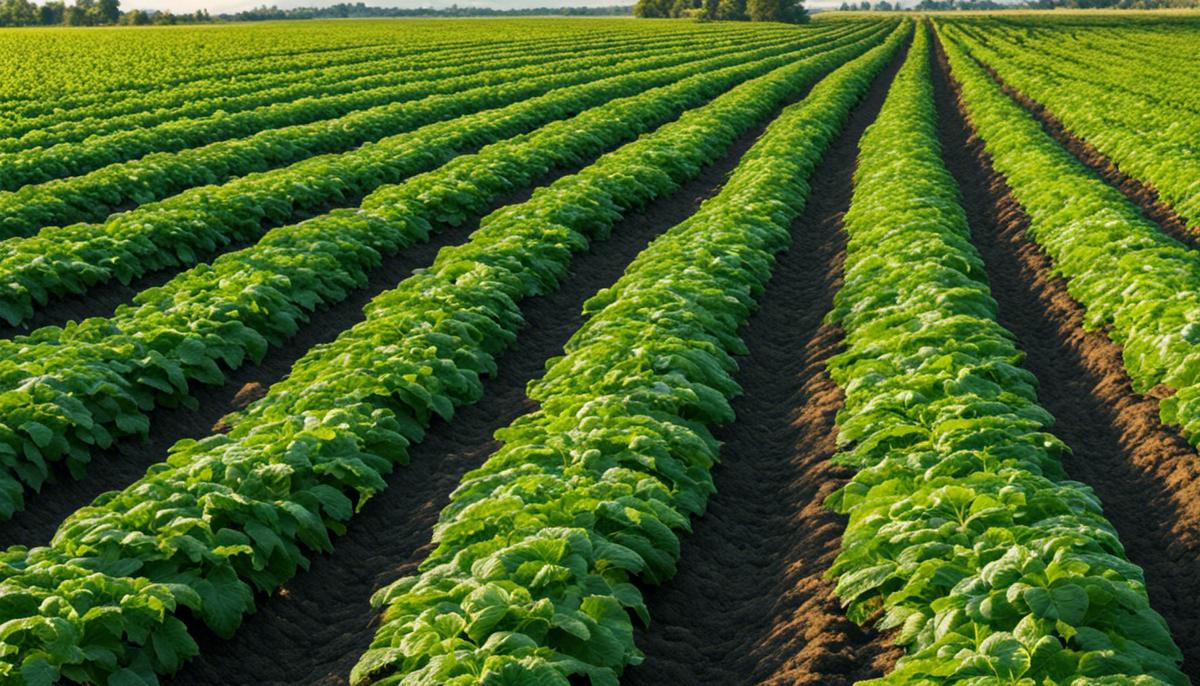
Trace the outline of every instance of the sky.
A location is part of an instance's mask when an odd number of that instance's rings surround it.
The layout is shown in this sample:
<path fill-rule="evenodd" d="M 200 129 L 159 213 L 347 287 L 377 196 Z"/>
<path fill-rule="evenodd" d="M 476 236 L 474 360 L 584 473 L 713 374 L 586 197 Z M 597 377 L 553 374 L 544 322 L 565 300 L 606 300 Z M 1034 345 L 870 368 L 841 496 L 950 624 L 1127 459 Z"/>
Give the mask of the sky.
<path fill-rule="evenodd" d="M 121 0 L 122 10 L 139 9 L 153 9 L 168 10 L 178 13 L 206 9 L 212 14 L 241 11 L 264 5 L 276 5 L 282 8 L 302 6 L 323 6 L 333 4 L 343 0 Z M 458 5 L 483 6 L 499 8 L 515 8 L 545 6 L 589 6 L 631 4 L 634 0 L 457 0 Z M 371 5 L 397 7 L 439 7 L 453 5 L 456 0 L 362 0 Z M 811 8 L 834 7 L 840 5 L 841 0 L 806 0 L 805 5 Z M 359 0 L 345 0 L 355 2 Z"/>

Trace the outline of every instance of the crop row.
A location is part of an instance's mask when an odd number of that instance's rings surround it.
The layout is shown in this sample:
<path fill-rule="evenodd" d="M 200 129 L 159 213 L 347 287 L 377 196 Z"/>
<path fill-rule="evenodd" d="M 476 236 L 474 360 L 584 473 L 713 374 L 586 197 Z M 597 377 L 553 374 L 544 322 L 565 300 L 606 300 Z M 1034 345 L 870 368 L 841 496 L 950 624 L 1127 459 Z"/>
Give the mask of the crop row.
<path fill-rule="evenodd" d="M 406 103 L 434 95 L 453 95 L 477 88 L 495 86 L 554 73 L 561 64 L 563 72 L 614 64 L 629 59 L 620 53 L 605 52 L 580 58 L 565 59 L 555 50 L 545 50 L 530 64 L 524 59 L 524 66 L 473 60 L 447 74 L 417 75 L 398 84 L 337 95 L 275 104 L 236 114 L 223 113 L 199 119 L 183 119 L 146 129 L 127 129 L 70 143 L 0 155 L 0 189 L 12 191 L 28 185 L 85 174 L 97 169 L 137 159 L 154 152 L 175 152 L 224 141 L 225 145 L 210 147 L 203 151 L 203 158 L 219 160 L 247 157 L 241 149 L 250 144 L 268 151 L 252 169 L 293 161 L 300 155 L 339 150 L 363 142 L 353 135 L 323 143 L 329 128 L 355 124 L 340 120 L 348 115 L 369 116 L 375 121 L 364 130 L 376 133 L 379 114 L 394 115 L 396 109 Z M 292 149 L 273 155 L 268 141 L 277 145 L 281 139 L 294 143 Z M 241 174 L 241 170 L 234 165 L 216 179 Z M 122 194 L 117 204 L 126 201 L 128 194 Z M 163 190 L 148 195 L 162 198 Z M 236 139 L 260 138 L 253 142 Z M 648 51 L 652 56 L 662 51 Z"/>
<path fill-rule="evenodd" d="M 44 34 L 25 41 L 12 41 L 13 50 L 4 56 L 3 71 L 17 76 L 4 79 L 4 96 L 0 101 L 0 114 L 17 117 L 30 116 L 108 99 L 121 99 L 130 95 L 166 90 L 200 80 L 250 81 L 279 74 L 290 66 L 301 70 L 321 65 L 337 65 L 378 59 L 380 55 L 419 55 L 431 46 L 410 47 L 394 46 L 352 40 L 330 46 L 312 45 L 281 51 L 229 41 L 216 45 L 217 49 L 209 53 L 213 60 L 197 59 L 199 50 L 181 58 L 178 46 L 168 46 L 169 41 L 144 40 L 137 50 L 129 50 L 132 44 L 119 36 L 94 34 L 75 41 Z M 89 56 L 93 57 L 92 71 L 85 75 L 74 73 L 69 67 Z M 105 61 L 102 57 L 116 57 L 123 47 L 127 53 L 122 58 Z M 454 48 L 454 41 L 444 41 L 438 47 Z M 28 68 L 23 74 L 16 66 L 22 63 Z M 458 45 L 472 47 L 465 40 Z"/>
<path fill-rule="evenodd" d="M 519 55 L 506 59 L 498 54 L 448 60 L 456 65 L 407 73 L 390 73 L 377 76 L 389 82 L 371 89 L 360 85 L 339 95 L 326 93 L 293 101 L 275 102 L 237 114 L 221 111 L 205 117 L 175 119 L 151 128 L 137 128 L 122 124 L 109 134 L 89 136 L 86 140 L 0 154 L 0 176 L 5 190 L 15 190 L 22 186 L 85 173 L 156 152 L 172 152 L 230 139 L 247 137 L 265 130 L 330 120 L 356 112 L 439 94 L 451 94 L 477 87 L 502 84 L 548 72 L 551 64 L 565 71 L 675 52 L 687 52 L 701 46 L 712 49 L 721 43 L 694 39 L 684 43 L 676 42 L 663 44 L 645 43 L 613 47 L 592 47 L 578 40 L 569 54 L 563 54 L 563 46 L 529 46 Z"/>
<path fill-rule="evenodd" d="M 106 166 L 87 174 L 23 187 L 13 192 L 0 193 L 0 237 L 27 236 L 46 226 L 101 219 L 112 209 L 127 203 L 146 203 L 196 186 L 221 183 L 233 177 L 347 149 L 432 122 L 444 120 L 540 95 L 551 89 L 612 75 L 611 56 L 584 58 L 571 70 L 559 70 L 556 60 L 512 71 L 510 81 L 437 94 L 417 100 L 382 105 L 325 120 L 264 131 L 252 136 L 174 152 L 154 153 L 135 160 Z M 446 80 L 439 88 L 468 84 L 478 79 L 473 74 Z M 683 50 L 660 56 L 669 65 L 691 57 Z M 717 49 L 736 54 L 738 48 Z M 704 52 L 703 45 L 691 49 Z M 616 68 L 628 68 L 627 62 Z"/>
<path fill-rule="evenodd" d="M 512 342 L 522 321 L 518 304 L 523 298 L 552 289 L 567 274 L 572 253 L 603 237 L 626 212 L 672 190 L 722 153 L 725 146 L 816 77 L 826 65 L 818 58 L 789 64 L 727 92 L 705 106 L 535 193 L 528 202 L 491 214 L 465 245 L 443 250 L 433 265 L 370 303 L 365 321 L 303 357 L 291 374 L 246 411 L 229 434 L 177 444 L 168 461 L 122 492 L 107 494 L 66 520 L 48 548 L 13 548 L 0 557 L 0 666 L 18 683 L 49 683 L 58 678 L 103 685 L 156 682 L 155 674 L 172 672 L 197 649 L 177 613 L 184 605 L 222 636 L 231 634 L 254 603 L 253 590 L 272 590 L 307 563 L 306 550 L 329 550 L 329 532 L 339 532 L 358 504 L 387 485 L 382 476 L 406 459 L 406 445 L 419 439 L 432 416 L 451 417 L 455 406 L 476 401 L 481 391 L 479 376 L 495 371 L 494 356 Z M 420 233 L 419 217 L 403 222 L 408 205 L 386 206 L 397 232 L 405 225 Z M 805 117 L 786 130 L 814 129 L 817 137 L 833 135 Z M 795 147 L 787 145 L 778 156 L 794 159 Z"/>
<path fill-rule="evenodd" d="M 1054 420 L 1036 401 L 1036 378 L 1023 367 L 1012 334 L 998 324 L 982 261 L 974 248 L 954 180 L 943 165 L 937 137 L 928 44 L 922 31 L 878 118 L 861 140 L 852 203 L 843 223 L 849 239 L 843 284 L 830 317 L 845 331 L 845 349 L 827 364 L 831 376 L 846 393 L 838 418 L 839 461 L 859 472 L 826 503 L 849 518 L 840 553 L 830 570 L 851 620 L 877 620 L 907 652 L 890 674 L 867 684 L 1038 683 L 1188 684 L 1177 666 L 1182 658 L 1162 618 L 1149 607 L 1141 570 L 1125 558 L 1122 546 L 1090 488 L 1065 478 L 1059 456 L 1069 449 L 1047 430 Z"/>
<path fill-rule="evenodd" d="M 1176 392 L 1159 403 L 1165 423 L 1178 424 L 1189 441 L 1200 444 L 1200 296 L 1200 255 L 1165 235 L 1119 192 L 1096 176 L 1047 135 L 1036 120 L 1001 91 L 982 68 L 951 37 L 943 41 L 970 116 L 997 171 L 1004 176 L 1013 195 L 1030 219 L 1029 235 L 1053 260 L 1056 272 L 1066 278 L 1069 294 L 1086 309 L 1085 325 L 1091 329 L 1104 329 L 1111 339 L 1122 347 L 1123 361 L 1137 392 L 1145 392 L 1161 384 Z"/>
<path fill-rule="evenodd" d="M 148 94 L 188 88 L 194 83 L 228 82 L 235 91 L 250 85 L 288 78 L 292 72 L 375 61 L 382 58 L 406 55 L 415 58 L 430 50 L 471 49 L 485 45 L 488 40 L 440 41 L 418 47 L 363 43 L 352 39 L 339 46 L 308 46 L 280 53 L 260 52 L 249 46 L 249 59 L 238 59 L 229 52 L 237 49 L 239 38 L 231 35 L 216 40 L 215 47 L 226 55 L 209 62 L 197 61 L 195 51 L 182 58 L 162 41 L 143 40 L 136 51 L 129 50 L 132 44 L 111 33 L 107 36 L 95 34 L 76 41 L 63 40 L 50 36 L 39 36 L 47 45 L 39 46 L 37 40 L 13 43 L 13 62 L 21 61 L 20 48 L 26 52 L 26 70 L 23 74 L 9 64 L 3 71 L 18 73 L 16 77 L 4 80 L 4 87 L 11 93 L 0 102 L 0 117 L 10 120 L 85 107 L 107 100 L 115 102 Z M 86 76 L 70 71 L 73 64 L 80 67 L 89 56 L 92 69 Z M 53 81 L 70 82 L 67 88 L 54 88 Z M 131 69 L 130 62 L 142 62 Z M 104 52 L 110 59 L 103 62 Z"/>
<path fill-rule="evenodd" d="M 1152 105 L 1181 107 L 1191 110 L 1190 117 L 1200 110 L 1200 95 L 1190 88 L 1190 76 L 1185 69 L 1176 74 L 1169 68 L 1173 59 L 1179 58 L 1171 52 L 1178 47 L 1165 40 L 1166 36 L 1158 31 L 1124 32 L 1109 37 L 1086 34 L 1087 40 L 1073 41 L 1051 26 L 1047 34 L 1037 33 L 1026 35 L 1008 27 L 985 27 L 972 24 L 955 24 L 962 37 L 980 41 L 998 49 L 1022 52 L 1033 47 L 1047 57 L 1040 66 L 1057 77 L 1083 81 L 1089 84 L 1103 84 L 1109 88 L 1109 97 L 1118 102 L 1128 95 Z M 1153 81 L 1147 78 L 1150 63 L 1160 66 Z M 1142 78 L 1134 78 L 1133 74 L 1141 74 Z"/>
<path fill-rule="evenodd" d="M 94 319 L 0 343 L 6 360 L 1 363 L 0 457 L 5 468 L 3 512 L 6 516 L 23 505 L 23 489 L 41 485 L 53 462 L 63 461 L 79 477 L 95 448 L 106 448 L 116 438 L 148 432 L 148 411 L 157 404 L 187 402 L 190 383 L 222 383 L 221 365 L 232 369 L 290 338 L 313 309 L 343 300 L 385 256 L 426 238 L 431 229 L 460 223 L 506 193 L 536 180 L 550 169 L 567 167 L 598 155 L 611 146 L 672 119 L 739 82 L 794 62 L 813 75 L 867 48 L 871 38 L 797 62 L 795 53 L 712 71 L 702 62 L 689 65 L 692 77 L 665 79 L 670 85 L 611 102 L 527 135 L 500 142 L 397 186 L 383 187 L 365 199 L 360 209 L 339 211 L 268 233 L 258 244 L 181 274 L 162 287 L 148 290 L 110 319 Z M 433 141 L 426 140 L 412 154 L 438 155 Z"/>
<path fill-rule="evenodd" d="M 631 61 L 606 70 L 598 69 L 552 77 L 561 85 L 581 83 L 504 107 L 431 124 L 407 133 L 391 136 L 348 153 L 315 157 L 292 166 L 242 178 L 219 187 L 202 187 L 114 216 L 105 223 L 46 228 L 33 237 L 0 243 L 0 316 L 13 324 L 23 322 L 52 297 L 85 292 L 95 285 L 116 279 L 126 283 L 141 275 L 175 265 L 192 265 L 226 244 L 258 239 L 268 226 L 284 223 L 299 214 L 350 202 L 383 184 L 397 182 L 469 149 L 571 114 L 611 97 L 627 95 L 692 74 L 697 64 L 712 69 L 816 46 L 829 49 L 855 39 L 861 32 L 762 47 L 747 46 Z M 442 150 L 436 155 L 415 155 L 418 150 Z"/>
<path fill-rule="evenodd" d="M 1073 73 L 1060 74 L 1061 64 L 1051 68 L 1039 46 L 1042 41 L 1027 41 L 1022 49 L 996 49 L 968 36 L 950 24 L 946 32 L 963 43 L 973 56 L 995 69 L 1004 81 L 1048 109 L 1072 132 L 1094 146 L 1127 173 L 1153 186 L 1161 197 L 1193 226 L 1200 226 L 1200 154 L 1194 146 L 1200 129 L 1200 115 L 1158 98 L 1141 96 L 1127 90 L 1114 97 L 1113 85 L 1076 76 L 1092 71 L 1091 62 L 1103 63 L 1115 59 L 1099 54 L 1089 54 L 1089 66 L 1076 68 Z M 1137 69 L 1126 66 L 1114 84 L 1157 81 L 1160 66 Z"/>
<path fill-rule="evenodd" d="M 139 98 L 114 102 L 105 100 L 88 107 L 57 111 L 36 117 L 23 117 L 0 127 L 0 151 L 8 152 L 78 141 L 97 135 L 222 113 L 228 115 L 259 107 L 308 98 L 322 98 L 401 84 L 410 79 L 426 80 L 460 74 L 464 65 L 478 64 L 482 57 L 493 68 L 508 68 L 544 62 L 547 54 L 578 57 L 601 51 L 639 50 L 660 46 L 684 44 L 695 37 L 688 35 L 666 34 L 662 36 L 631 37 L 622 41 L 574 36 L 536 42 L 530 41 L 501 46 L 489 44 L 469 50 L 459 48 L 431 50 L 416 59 L 411 55 L 381 58 L 370 62 L 292 72 L 288 81 L 276 85 L 258 84 L 246 93 L 230 93 L 241 87 L 223 80 L 217 83 L 199 82 L 188 84 L 187 88 L 147 94 Z M 734 37 L 714 38 L 713 43 L 726 42 Z"/>
<path fill-rule="evenodd" d="M 491 22 L 487 26 L 460 24 L 453 39 L 435 23 L 406 22 L 403 40 L 398 43 L 396 31 L 385 24 L 281 30 L 285 27 L 234 26 L 179 37 L 139 34 L 136 51 L 114 31 L 89 34 L 85 39 L 63 40 L 43 34 L 36 37 L 52 44 L 38 48 L 35 41 L 13 43 L 8 66 L 0 58 L 0 73 L 15 74 L 2 83 L 21 90 L 23 98 L 0 102 L 0 120 L 12 120 L 107 105 L 118 107 L 104 114 L 126 114 L 141 103 L 170 97 L 161 106 L 172 107 L 225 94 L 236 96 L 289 84 L 326 70 L 363 68 L 369 71 L 381 60 L 403 58 L 409 66 L 444 55 L 492 49 L 504 56 L 508 47 L 580 41 L 606 40 L 618 47 L 627 41 L 703 33 L 711 36 L 783 34 L 783 27 L 682 26 L 654 27 L 619 26 L 609 22 L 580 23 L 567 20 L 549 24 L 525 21 Z M 293 42 L 292 50 L 266 55 L 252 43 L 276 35 Z M 74 92 L 48 91 L 44 83 L 61 79 L 71 80 L 83 88 Z M 169 44 L 175 37 L 182 43 L 204 43 L 178 55 Z M 316 33 L 333 38 L 333 45 L 323 46 L 312 39 Z M 149 68 L 129 68 L 130 58 L 146 61 Z M 106 77 L 116 74 L 120 81 L 105 88 Z M 195 58 L 203 52 L 214 58 L 200 64 Z"/>
<path fill-rule="evenodd" d="M 191 88 L 192 84 L 225 82 L 234 93 L 245 87 L 285 82 L 311 69 L 377 61 L 382 58 L 405 56 L 418 60 L 426 53 L 443 50 L 471 50 L 504 40 L 531 41 L 539 34 L 528 25 L 520 28 L 510 25 L 507 29 L 480 30 L 467 27 L 449 40 L 444 32 L 419 41 L 421 30 L 410 30 L 407 44 L 395 41 L 395 36 L 369 36 L 369 31 L 308 30 L 281 32 L 244 27 L 187 36 L 144 36 L 132 43 L 116 32 L 105 32 L 79 37 L 42 35 L 12 43 L 11 60 L 26 67 L 23 72 L 14 66 L 4 65 L 15 77 L 3 80 L 6 90 L 17 91 L 5 100 L 0 113 L 22 117 L 75 108 L 105 100 L 116 101 L 149 93 Z M 276 50 L 249 42 L 274 36 L 291 43 L 286 49 Z M 323 46 L 313 39 L 321 33 L 330 40 Z M 69 82 L 69 88 L 53 89 L 54 81 Z M 561 38 L 564 31 L 552 31 L 551 40 Z M 598 29 L 598 34 L 616 36 L 615 32 Z M 91 69 L 81 74 L 85 60 Z"/>
<path fill-rule="evenodd" d="M 1170 99 L 1190 107 L 1196 103 L 1197 94 L 1182 86 L 1190 86 L 1191 47 L 1194 43 L 1196 25 L 1170 20 L 1155 22 L 1126 22 L 1105 27 L 1105 18 L 1098 16 L 1089 18 L 1073 26 L 1062 17 L 1049 18 L 1043 16 L 1036 19 L 1012 17 L 1002 23 L 954 22 L 958 26 L 976 26 L 984 31 L 978 35 L 997 35 L 1042 45 L 1050 44 L 1043 38 L 1051 34 L 1057 38 L 1050 47 L 1055 55 L 1064 54 L 1069 63 L 1085 62 L 1095 53 L 1102 55 L 1095 70 L 1086 77 L 1093 80 L 1102 75 L 1120 74 L 1127 69 L 1140 69 L 1149 64 L 1159 65 L 1163 70 L 1155 75 L 1155 81 L 1172 89 L 1158 89 L 1158 97 Z M 1153 84 L 1148 81 L 1135 86 L 1153 96 Z M 1116 86 L 1122 88 L 1136 85 L 1127 82 Z"/>
<path fill-rule="evenodd" d="M 467 50 L 434 46 L 426 55 L 434 61 L 418 60 L 412 54 L 384 55 L 367 62 L 328 66 L 318 65 L 290 72 L 287 79 L 277 84 L 263 83 L 248 79 L 253 89 L 243 94 L 244 82 L 230 83 L 224 79 L 209 80 L 198 76 L 192 82 L 170 89 L 153 91 L 126 98 L 95 94 L 96 102 L 75 107 L 60 107 L 42 114 L 29 114 L 0 121 L 0 134 L 4 139 L 2 149 L 6 152 L 76 140 L 125 128 L 141 127 L 181 118 L 205 116 L 221 110 L 230 113 L 258 106 L 313 96 L 349 92 L 338 88 L 338 81 L 356 83 L 365 78 L 378 78 L 390 70 L 414 75 L 476 59 L 491 46 L 482 46 Z M 375 85 L 393 85 L 395 79 Z M 511 57 L 505 51 L 500 58 Z"/>
<path fill-rule="evenodd" d="M 387 606 L 383 625 L 351 676 L 354 684 L 438 683 L 450 686 L 512 681 L 567 686 L 570 675 L 586 675 L 595 686 L 615 686 L 624 667 L 640 662 L 630 614 L 650 622 L 634 579 L 657 584 L 673 576 L 679 554 L 678 532 L 689 529 L 689 517 L 701 515 L 714 488 L 709 471 L 718 458 L 718 445 L 709 428 L 735 419 L 728 400 L 738 393 L 733 356 L 747 352 L 737 333 L 770 277 L 775 255 L 790 245 L 792 223 L 806 204 L 810 174 L 860 98 L 911 31 L 907 22 L 880 46 L 835 71 L 779 117 L 742 160 L 722 190 L 686 221 L 666 232 L 635 259 L 622 278 L 584 305 L 589 319 L 528 392 L 540 408 L 496 433 L 504 445 L 479 469 L 465 475 L 434 531 L 437 547 L 423 563 L 419 575 L 403 578 L 376 593 L 374 603 Z"/>

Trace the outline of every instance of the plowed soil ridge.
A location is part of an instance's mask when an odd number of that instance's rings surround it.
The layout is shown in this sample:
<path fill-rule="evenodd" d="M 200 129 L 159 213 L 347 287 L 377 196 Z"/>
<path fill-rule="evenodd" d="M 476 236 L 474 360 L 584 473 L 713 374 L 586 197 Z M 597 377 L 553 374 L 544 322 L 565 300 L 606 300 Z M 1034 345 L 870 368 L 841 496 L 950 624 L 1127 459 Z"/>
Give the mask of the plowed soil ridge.
<path fill-rule="evenodd" d="M 841 331 L 821 323 L 840 284 L 846 243 L 840 222 L 850 202 L 858 139 L 880 110 L 888 88 L 903 59 L 903 53 L 878 78 L 814 173 L 807 208 L 793 225 L 794 245 L 779 259 L 756 312 L 742 334 L 750 352 L 736 376 L 745 393 L 733 402 L 738 421 L 718 432 L 723 462 L 713 471 L 717 489 L 704 516 L 694 521 L 694 533 L 684 537 L 678 575 L 661 587 L 646 590 L 652 625 L 637 636 L 647 660 L 626 673 L 622 683 L 634 686 L 739 684 L 844 685 L 885 673 L 901 654 L 881 635 L 847 620 L 824 575 L 838 552 L 845 519 L 822 506 L 824 498 L 843 484 L 852 472 L 828 462 L 835 450 L 835 415 L 842 403 L 842 392 L 825 374 L 825 361 L 840 349 Z"/>
<path fill-rule="evenodd" d="M 1200 227 L 1189 227 L 1187 221 L 1160 197 L 1153 185 L 1135 178 L 1121 170 L 1117 164 L 1085 139 L 1073 133 L 1051 112 L 1042 104 L 1034 100 L 1007 83 L 994 68 L 984 62 L 977 60 L 1002 90 L 1006 94 L 1038 120 L 1044 130 L 1079 161 L 1121 192 L 1142 211 L 1145 216 L 1160 226 L 1164 232 L 1192 248 L 1200 247 Z"/>
<path fill-rule="evenodd" d="M 984 259 L 993 295 L 999 303 L 999 322 L 1016 335 L 1020 347 L 1026 354 L 1025 366 L 1040 379 L 1039 400 L 1058 420 L 1052 431 L 1074 451 L 1064 461 L 1069 476 L 1092 487 L 1103 503 L 1105 514 L 1116 528 L 1130 560 L 1144 568 L 1151 605 L 1165 617 L 1185 657 L 1183 669 L 1193 680 L 1200 680 L 1200 486 L 1200 462 L 1194 449 L 1175 431 L 1160 424 L 1156 400 L 1134 392 L 1122 364 L 1120 348 L 1099 331 L 1083 331 L 1083 308 L 1069 296 L 1064 280 L 1052 274 L 1053 262 L 1026 235 L 1029 219 L 1010 193 L 1003 177 L 996 172 L 964 114 L 940 47 L 935 79 L 943 156 L 963 195 L 973 239 Z"/>
<path fill-rule="evenodd" d="M 459 411 L 452 422 L 436 422 L 423 441 L 410 450 L 411 464 L 397 468 L 389 480 L 389 488 L 372 500 L 352 520 L 347 534 L 335 540 L 334 554 L 320 558 L 278 593 L 264 600 L 231 641 L 201 636 L 201 654 L 169 682 L 173 686 L 233 683 L 261 686 L 345 685 L 349 671 L 371 640 L 377 627 L 378 613 L 369 606 L 371 592 L 401 576 L 413 573 L 431 549 L 432 526 L 464 473 L 480 465 L 498 446 L 492 434 L 535 407 L 525 394 L 526 385 L 543 374 L 546 360 L 561 353 L 565 341 L 580 327 L 582 303 L 600 289 L 614 283 L 628 264 L 654 237 L 693 213 L 701 201 L 715 193 L 766 124 L 743 135 L 722 159 L 705 169 L 700 177 L 615 226 L 611 238 L 574 258 L 570 276 L 556 293 L 527 300 L 522 306 L 528 325 L 513 348 L 499 359 L 499 375 L 485 380 L 483 400 Z"/>

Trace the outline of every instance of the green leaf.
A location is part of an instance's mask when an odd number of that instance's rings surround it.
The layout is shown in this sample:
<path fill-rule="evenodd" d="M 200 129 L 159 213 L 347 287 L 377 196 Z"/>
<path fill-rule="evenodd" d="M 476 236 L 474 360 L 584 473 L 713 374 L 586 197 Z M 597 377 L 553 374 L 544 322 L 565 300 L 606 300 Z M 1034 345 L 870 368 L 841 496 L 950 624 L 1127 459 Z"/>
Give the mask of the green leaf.
<path fill-rule="evenodd" d="M 556 612 L 552 620 L 552 625 L 580 639 L 585 641 L 589 639 L 591 634 L 585 623 L 568 614 Z"/>
<path fill-rule="evenodd" d="M 58 678 L 58 670 L 48 662 L 45 658 L 37 657 L 22 664 L 20 672 L 26 686 L 54 686 Z"/>
<path fill-rule="evenodd" d="M 107 686 L 154 686 L 152 683 L 148 682 L 131 669 L 126 668 L 113 673 L 108 679 Z"/>
<path fill-rule="evenodd" d="M 1029 654 L 1021 642 L 1010 634 L 1001 632 L 990 636 L 983 641 L 980 646 L 980 652 L 988 657 L 988 663 L 998 676 L 1010 679 L 1018 678 L 1028 671 L 1030 664 Z"/>
<path fill-rule="evenodd" d="M 1071 625 L 1081 624 L 1086 615 L 1089 605 L 1088 595 L 1084 589 L 1073 583 L 1061 583 L 1049 589 L 1041 587 L 1033 587 L 1026 589 L 1021 598 L 1027 603 L 1034 616 L 1045 619 L 1061 620 Z"/>
<path fill-rule="evenodd" d="M 237 579 L 236 575 L 229 567 L 221 567 L 207 577 L 192 584 L 202 600 L 200 615 L 208 626 L 222 638 L 231 638 L 241 622 L 243 614 L 253 609 L 253 596 L 249 586 Z"/>
<path fill-rule="evenodd" d="M 54 432 L 49 428 L 39 422 L 30 420 L 21 425 L 21 429 L 30 435 L 35 445 L 39 448 L 45 448 L 50 445 L 54 437 Z"/>

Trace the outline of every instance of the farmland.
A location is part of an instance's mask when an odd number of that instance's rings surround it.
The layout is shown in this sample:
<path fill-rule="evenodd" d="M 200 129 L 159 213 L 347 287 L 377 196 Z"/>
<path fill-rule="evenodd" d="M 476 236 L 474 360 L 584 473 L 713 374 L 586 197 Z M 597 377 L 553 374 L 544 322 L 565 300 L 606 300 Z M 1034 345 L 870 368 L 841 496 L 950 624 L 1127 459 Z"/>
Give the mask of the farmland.
<path fill-rule="evenodd" d="M 1200 20 L 1190 13 L 874 13 L 827 14 L 808 24 L 592 19 L 314 21 L 159 28 L 2 30 L 0 82 L 0 684 L 129 686 L 226 684 L 469 685 L 763 684 L 1178 685 L 1200 682 L 1200 170 Z"/>

